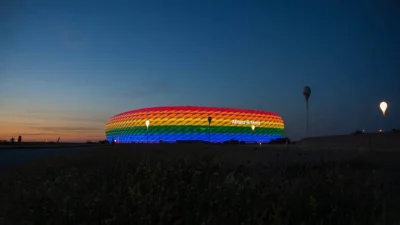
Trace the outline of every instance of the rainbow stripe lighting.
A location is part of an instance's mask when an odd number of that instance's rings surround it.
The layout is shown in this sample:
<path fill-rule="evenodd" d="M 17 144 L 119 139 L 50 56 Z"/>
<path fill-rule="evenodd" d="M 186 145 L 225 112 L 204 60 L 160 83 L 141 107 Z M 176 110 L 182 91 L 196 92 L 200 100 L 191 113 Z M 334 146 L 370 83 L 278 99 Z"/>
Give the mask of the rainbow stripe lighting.
<path fill-rule="evenodd" d="M 168 106 L 166 107 L 158 107 L 146 108 L 124 112 L 114 116 L 106 123 L 106 134 L 107 140 L 111 142 L 113 140 L 118 143 L 143 143 L 174 142 L 178 140 L 199 140 L 215 142 L 223 142 L 229 140 L 235 140 L 247 142 L 260 142 L 265 143 L 277 138 L 283 138 L 284 123 L 281 117 L 275 113 L 253 110 L 225 108 L 186 106 Z M 209 127 L 208 117 L 213 118 Z M 149 126 L 146 126 L 146 121 L 149 121 Z"/>

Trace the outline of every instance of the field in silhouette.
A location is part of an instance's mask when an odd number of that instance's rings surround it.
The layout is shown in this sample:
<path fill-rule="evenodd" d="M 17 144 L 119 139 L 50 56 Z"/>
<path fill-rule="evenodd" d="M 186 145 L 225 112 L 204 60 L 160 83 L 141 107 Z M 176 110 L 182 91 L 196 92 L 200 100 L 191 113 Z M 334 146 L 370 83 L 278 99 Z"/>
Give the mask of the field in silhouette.
<path fill-rule="evenodd" d="M 387 224 L 399 220 L 397 213 L 400 209 L 397 203 L 400 198 L 400 179 L 399 168 L 400 152 L 392 150 L 379 151 L 373 150 L 308 148 L 299 146 L 242 145 L 174 144 L 156 144 L 152 145 L 103 145 L 89 150 L 58 157 L 47 157 L 27 164 L 1 175 L 0 221 L 4 224 L 21 224 L 32 221 L 38 224 L 128 224 L 133 221 L 138 224 L 378 224 Z"/>

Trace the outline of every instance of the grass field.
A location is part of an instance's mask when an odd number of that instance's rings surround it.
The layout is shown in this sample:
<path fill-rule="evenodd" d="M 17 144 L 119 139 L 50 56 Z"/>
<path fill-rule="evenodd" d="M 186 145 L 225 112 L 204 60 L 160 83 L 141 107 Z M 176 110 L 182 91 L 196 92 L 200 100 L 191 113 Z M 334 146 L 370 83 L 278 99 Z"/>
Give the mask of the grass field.
<path fill-rule="evenodd" d="M 188 144 L 164 145 L 114 145 L 100 146 L 95 149 L 56 158 L 46 158 L 27 164 L 7 173 L 1 174 L 0 199 L 0 224 L 173 224 L 342 224 L 396 224 L 400 222 L 398 201 L 400 200 L 400 151 L 385 151 L 310 149 L 294 146 L 241 146 L 219 145 L 192 145 Z"/>

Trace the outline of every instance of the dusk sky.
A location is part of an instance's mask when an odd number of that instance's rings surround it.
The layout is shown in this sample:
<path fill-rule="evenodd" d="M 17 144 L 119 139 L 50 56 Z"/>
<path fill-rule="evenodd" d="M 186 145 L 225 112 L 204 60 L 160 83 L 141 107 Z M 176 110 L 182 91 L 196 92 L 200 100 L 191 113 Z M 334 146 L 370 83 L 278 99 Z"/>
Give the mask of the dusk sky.
<path fill-rule="evenodd" d="M 80 141 L 105 139 L 105 124 L 110 117 L 123 111 L 152 106 L 179 105 L 193 105 L 257 109 L 275 112 L 283 117 L 285 124 L 285 135 L 295 140 L 304 137 L 306 109 L 301 89 L 308 84 L 312 90 L 310 101 L 310 134 L 314 136 L 351 133 L 358 129 L 374 132 L 382 128 L 400 128 L 400 5 L 396 0 L 324 1 L 268 1 L 229 1 L 207 0 L 157 1 L 153 0 L 133 1 L 36 1 L 8 1 L 0 7 L 0 140 L 5 140 L 22 135 L 24 140 L 45 140 Z M 383 100 L 387 101 L 389 106 L 384 121 L 378 105 Z"/>

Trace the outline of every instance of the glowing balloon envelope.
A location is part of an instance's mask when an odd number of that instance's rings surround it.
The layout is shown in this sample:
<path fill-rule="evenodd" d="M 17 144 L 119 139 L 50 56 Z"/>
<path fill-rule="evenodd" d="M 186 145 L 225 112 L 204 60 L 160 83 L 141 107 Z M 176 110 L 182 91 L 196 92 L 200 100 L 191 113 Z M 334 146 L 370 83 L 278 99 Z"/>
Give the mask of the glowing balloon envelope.
<path fill-rule="evenodd" d="M 383 114 L 384 116 L 387 109 L 388 106 L 386 102 L 381 102 L 380 104 L 380 108 Z"/>

